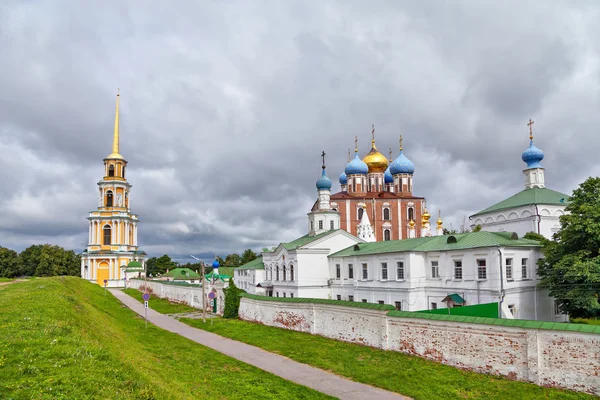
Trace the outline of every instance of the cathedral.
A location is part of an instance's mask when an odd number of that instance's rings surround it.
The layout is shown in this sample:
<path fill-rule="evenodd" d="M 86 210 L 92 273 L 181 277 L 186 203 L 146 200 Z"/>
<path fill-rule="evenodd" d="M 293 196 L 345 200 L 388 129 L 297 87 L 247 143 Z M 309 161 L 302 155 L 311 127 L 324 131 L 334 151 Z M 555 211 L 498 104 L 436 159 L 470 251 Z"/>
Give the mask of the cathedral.
<path fill-rule="evenodd" d="M 416 166 L 404 155 L 401 135 L 399 155 L 393 161 L 391 157 L 391 148 L 389 160 L 377 150 L 375 139 L 375 131 L 373 126 L 371 148 L 367 155 L 361 159 L 358 150 L 358 138 L 355 139 L 355 151 L 353 159 L 349 156 L 348 163 L 339 178 L 342 191 L 329 195 L 332 183 L 325 174 L 324 163 L 322 176 L 317 183 L 319 198 L 309 214 L 309 233 L 314 234 L 330 229 L 342 229 L 368 242 L 396 240 L 428 236 L 432 236 L 432 231 L 429 220 L 431 216 L 427 210 L 425 198 L 413 196 L 413 176 Z M 433 235 L 437 235 L 442 233 L 442 221 L 438 218 L 436 230 Z M 315 220 L 317 213 L 323 216 L 319 221 Z"/>
<path fill-rule="evenodd" d="M 94 281 L 103 286 L 118 287 L 125 286 L 125 281 L 130 278 L 143 276 L 146 253 L 138 249 L 138 216 L 131 212 L 131 186 L 126 179 L 127 162 L 119 151 L 119 94 L 117 94 L 112 153 L 104 159 L 104 176 L 98 183 L 98 205 L 96 210 L 90 212 L 88 217 L 89 225 L 88 245 L 82 255 L 81 276 L 90 281 Z"/>

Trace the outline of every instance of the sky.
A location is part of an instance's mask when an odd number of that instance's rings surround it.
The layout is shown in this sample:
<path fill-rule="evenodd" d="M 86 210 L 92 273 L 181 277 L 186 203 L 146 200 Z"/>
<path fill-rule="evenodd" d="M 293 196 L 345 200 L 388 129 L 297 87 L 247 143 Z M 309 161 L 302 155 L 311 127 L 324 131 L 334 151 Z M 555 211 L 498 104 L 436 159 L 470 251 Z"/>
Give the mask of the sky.
<path fill-rule="evenodd" d="M 546 186 L 568 194 L 589 176 L 599 175 L 600 117 L 600 1 L 331 1 L 149 1 L 107 0 L 100 2 L 37 0 L 3 0 L 0 4 L 0 245 L 20 251 L 32 244 L 51 243 L 81 252 L 88 240 L 87 214 L 97 206 L 97 182 L 103 175 L 103 159 L 111 152 L 116 90 L 121 89 L 121 154 L 127 159 L 132 211 L 140 216 L 139 244 L 151 257 L 166 254 L 185 263 L 189 254 L 204 255 L 257 250 L 306 234 L 307 214 L 315 201 L 322 151 L 327 152 L 327 172 L 339 192 L 338 178 L 357 135 L 361 157 L 370 149 L 371 124 L 375 125 L 377 146 L 386 156 L 390 147 L 397 157 L 399 134 L 404 135 L 404 154 L 415 163 L 413 194 L 425 197 L 433 215 L 440 209 L 445 227 L 457 229 L 468 216 L 524 189 L 522 153 L 529 144 L 527 121 L 532 117 L 536 145 L 545 152 Z"/>

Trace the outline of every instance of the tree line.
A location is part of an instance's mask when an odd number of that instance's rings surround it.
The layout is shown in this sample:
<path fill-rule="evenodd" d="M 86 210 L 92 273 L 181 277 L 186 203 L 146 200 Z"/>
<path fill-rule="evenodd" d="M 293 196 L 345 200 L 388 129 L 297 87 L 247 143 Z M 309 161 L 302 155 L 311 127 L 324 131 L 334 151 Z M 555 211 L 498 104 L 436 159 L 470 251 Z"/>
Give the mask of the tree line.
<path fill-rule="evenodd" d="M 31 246 L 19 253 L 13 250 L 0 246 L 0 277 L 12 278 L 24 276 L 37 276 L 42 277 L 46 276 L 67 275 L 80 276 L 81 269 L 81 256 L 72 250 L 67 250 L 57 245 L 43 244 Z"/>
<path fill-rule="evenodd" d="M 176 268 L 188 268 L 196 271 L 200 271 L 202 267 L 202 262 L 192 263 L 189 262 L 184 264 L 173 261 L 169 255 L 165 255 L 158 257 L 152 257 L 146 260 L 146 266 L 147 274 L 153 276 L 162 275 L 168 270 Z M 238 267 L 256 259 L 259 255 L 249 248 L 241 254 L 233 253 L 227 255 L 224 259 L 219 256 L 216 257 L 221 267 Z M 209 274 L 212 270 L 211 263 L 205 264 L 205 272 Z"/>

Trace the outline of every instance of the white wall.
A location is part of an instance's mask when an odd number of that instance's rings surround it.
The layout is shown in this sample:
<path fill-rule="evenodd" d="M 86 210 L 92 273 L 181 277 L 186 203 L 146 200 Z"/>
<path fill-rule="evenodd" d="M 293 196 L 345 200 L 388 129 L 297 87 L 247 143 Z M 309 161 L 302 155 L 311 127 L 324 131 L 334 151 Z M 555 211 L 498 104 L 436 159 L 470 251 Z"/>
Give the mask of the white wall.
<path fill-rule="evenodd" d="M 541 385 L 555 386 L 600 395 L 600 358 L 597 353 L 600 346 L 600 335 L 586 333 L 466 323 L 448 321 L 388 316 L 386 311 L 367 309 L 330 304 L 277 302 L 278 301 L 241 298 L 239 313 L 241 319 L 272 326 L 316 334 L 331 338 L 419 356 L 467 370 L 504 376 Z"/>
<path fill-rule="evenodd" d="M 156 281 L 146 281 L 139 279 L 131 279 L 128 283 L 128 287 L 138 289 L 143 286 L 147 286 L 152 289 L 153 295 L 162 298 L 166 298 L 172 301 L 189 305 L 191 307 L 202 309 L 202 287 L 190 287 L 171 284 L 167 284 Z"/>

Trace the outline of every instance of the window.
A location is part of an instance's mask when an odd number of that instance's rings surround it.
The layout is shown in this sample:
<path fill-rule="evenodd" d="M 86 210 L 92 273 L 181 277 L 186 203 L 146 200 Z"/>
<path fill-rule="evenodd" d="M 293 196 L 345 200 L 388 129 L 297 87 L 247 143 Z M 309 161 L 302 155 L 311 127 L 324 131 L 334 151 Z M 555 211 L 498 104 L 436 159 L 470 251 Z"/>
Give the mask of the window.
<path fill-rule="evenodd" d="M 114 177 L 115 175 L 115 170 L 113 165 L 110 165 L 109 167 L 108 176 L 110 177 Z"/>
<path fill-rule="evenodd" d="M 462 265 L 462 261 L 455 261 L 454 264 L 454 279 L 456 279 L 461 280 L 463 276 Z"/>
<path fill-rule="evenodd" d="M 290 264 L 290 281 L 294 281 L 294 268 L 293 264 Z"/>
<path fill-rule="evenodd" d="M 103 243 L 105 245 L 111 245 L 111 229 L 110 225 L 105 225 L 103 229 L 103 234 L 104 238 Z"/>
<path fill-rule="evenodd" d="M 276 266 L 276 281 L 279 281 L 279 266 Z"/>
<path fill-rule="evenodd" d="M 336 295 L 337 300 L 341 300 L 341 295 Z"/>
<path fill-rule="evenodd" d="M 358 220 L 360 221 L 362 218 L 364 211 L 364 209 L 363 208 L 359 208 L 358 211 Z"/>
<path fill-rule="evenodd" d="M 283 277 L 283 281 L 286 281 L 286 267 L 284 264 L 282 267 Z"/>
<path fill-rule="evenodd" d="M 107 191 L 106 196 L 106 206 L 108 207 L 112 207 L 113 205 L 113 195 L 112 191 Z"/>
<path fill-rule="evenodd" d="M 285 298 L 286 297 L 286 293 L 284 291 L 283 293 L 283 297 Z"/>
<path fill-rule="evenodd" d="M 387 230 L 384 230 L 384 241 L 388 241 L 391 240 L 391 234 L 389 229 L 385 229 Z"/>
<path fill-rule="evenodd" d="M 384 304 L 384 301 L 383 300 L 379 300 L 378 303 L 379 304 Z"/>
<path fill-rule="evenodd" d="M 279 297 L 279 292 L 276 292 L 276 297 Z"/>
<path fill-rule="evenodd" d="M 294 296 L 294 294 L 292 293 L 290 293 L 290 297 L 293 298 Z"/>
<path fill-rule="evenodd" d="M 323 228 L 323 221 L 321 220 L 318 221 L 319 229 L 322 230 Z"/>
<path fill-rule="evenodd" d="M 348 264 L 348 275 L 349 279 L 353 279 L 353 264 Z"/>
<path fill-rule="evenodd" d="M 387 280 L 388 278 L 388 276 L 387 263 L 381 263 L 381 279 L 383 280 Z"/>
<path fill-rule="evenodd" d="M 400 311 L 402 310 L 402 305 L 401 301 L 396 301 L 395 304 L 396 309 Z"/>
<path fill-rule="evenodd" d="M 516 318 L 516 308 L 514 304 L 510 305 L 509 304 L 508 308 L 512 315 L 512 316 Z"/>
<path fill-rule="evenodd" d="M 437 309 L 437 303 L 433 302 L 432 301 L 430 308 L 430 309 L 435 310 Z"/>
<path fill-rule="evenodd" d="M 438 261 L 432 261 L 431 264 L 431 278 L 438 278 L 440 277 L 439 272 L 439 266 Z"/>
<path fill-rule="evenodd" d="M 353 295 L 349 295 L 348 297 L 348 301 L 354 301 L 354 296 Z"/>
<path fill-rule="evenodd" d="M 509 280 L 513 280 L 513 259 L 511 258 L 507 258 L 506 261 L 506 279 Z"/>
<path fill-rule="evenodd" d="M 414 220 L 414 210 L 411 206 L 409 209 L 408 207 L 408 220 L 411 221 L 409 220 Z"/>
<path fill-rule="evenodd" d="M 527 266 L 528 262 L 528 258 L 522 258 L 522 279 L 527 279 L 528 277 L 528 270 Z"/>
<path fill-rule="evenodd" d="M 388 208 L 384 208 L 383 211 L 383 219 L 386 220 L 390 220 L 390 209 Z"/>
<path fill-rule="evenodd" d="M 363 280 L 367 280 L 368 278 L 368 265 L 365 263 L 363 263 L 362 266 L 362 278 Z"/>
<path fill-rule="evenodd" d="M 363 304 L 364 303 L 367 303 L 367 299 L 362 299 Z"/>
<path fill-rule="evenodd" d="M 405 279 L 404 267 L 404 263 L 401 261 L 399 262 L 397 262 L 397 278 L 398 280 L 402 280 Z"/>
<path fill-rule="evenodd" d="M 478 260 L 477 261 L 478 275 L 478 279 L 483 280 L 487 279 L 487 275 L 486 260 L 484 259 L 480 259 Z"/>
<path fill-rule="evenodd" d="M 122 169 L 122 177 L 125 178 L 125 166 L 123 166 Z"/>
<path fill-rule="evenodd" d="M 333 230 L 334 228 L 334 221 L 332 221 L 334 220 L 330 221 L 330 230 Z"/>
<path fill-rule="evenodd" d="M 340 279 L 341 275 L 341 271 L 340 264 L 336 264 L 336 278 L 339 279 Z"/>

